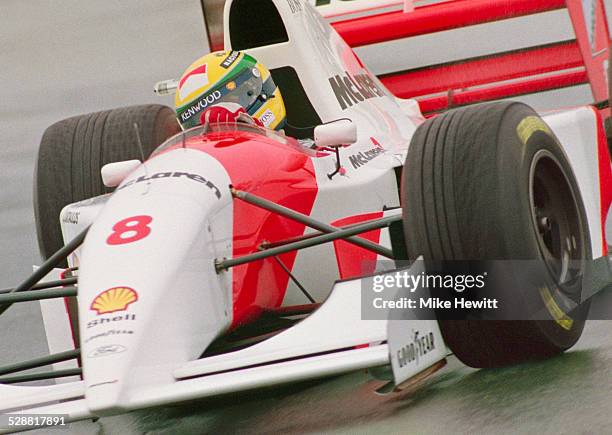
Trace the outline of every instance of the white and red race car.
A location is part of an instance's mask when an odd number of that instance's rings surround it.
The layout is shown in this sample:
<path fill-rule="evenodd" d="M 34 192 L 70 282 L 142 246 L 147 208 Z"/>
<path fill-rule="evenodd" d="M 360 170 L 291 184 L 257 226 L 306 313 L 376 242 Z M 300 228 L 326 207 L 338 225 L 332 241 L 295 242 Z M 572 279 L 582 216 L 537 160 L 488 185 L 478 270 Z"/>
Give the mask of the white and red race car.
<path fill-rule="evenodd" d="M 163 106 L 139 106 L 74 117 L 51 126 L 43 136 L 37 168 L 36 210 L 41 249 L 48 260 L 20 286 L 0 293 L 1 312 L 16 302 L 40 299 L 51 356 L 0 369 L 0 412 L 62 415 L 79 420 L 355 370 L 392 365 L 388 391 L 440 367 L 450 351 L 471 367 L 493 367 L 549 357 L 570 348 L 581 335 L 592 295 L 612 282 L 612 270 L 604 228 L 612 200 L 612 171 L 601 107 L 587 106 L 539 114 L 523 103 L 504 101 L 444 110 L 441 100 L 459 105 L 499 96 L 517 83 L 441 95 L 433 83 L 429 99 L 399 99 L 363 65 L 350 47 L 311 5 L 299 0 L 227 0 L 224 12 L 226 49 L 244 50 L 269 67 L 284 96 L 291 125 L 315 128 L 316 151 L 305 150 L 295 139 L 273 131 L 241 124 L 218 124 L 180 132 L 172 110 Z M 363 310 L 371 281 L 389 282 L 397 299 L 408 295 L 398 282 L 395 261 L 408 261 L 410 274 L 419 275 L 440 261 L 526 261 L 535 266 L 528 277 L 517 278 L 512 285 L 487 285 L 488 298 L 513 299 L 514 322 L 492 310 L 469 309 L 425 319 L 403 312 L 400 320 L 393 320 L 388 303 L 377 321 Z M 21 370 L 53 363 L 52 373 L 14 375 Z M 48 378 L 59 379 L 55 385 L 27 386 L 21 383 Z M 361 25 L 359 19 L 338 23 L 341 33 Z M 411 20 L 415 17 L 398 10 L 392 17 Z M 400 87 L 400 76 L 384 79 Z M 430 296 L 427 288 L 419 288 L 421 299 Z M 438 114 L 424 118 L 421 107 Z M 597 72 L 595 63 L 582 67 Z"/>

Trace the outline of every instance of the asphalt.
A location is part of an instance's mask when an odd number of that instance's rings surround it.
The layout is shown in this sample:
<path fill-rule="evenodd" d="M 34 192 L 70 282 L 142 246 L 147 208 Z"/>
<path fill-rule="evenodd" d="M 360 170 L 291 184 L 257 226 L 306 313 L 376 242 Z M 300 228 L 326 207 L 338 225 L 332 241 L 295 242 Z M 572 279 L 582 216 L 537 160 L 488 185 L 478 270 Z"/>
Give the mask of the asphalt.
<path fill-rule="evenodd" d="M 612 433 L 612 321 L 589 321 L 580 342 L 569 352 L 552 360 L 499 370 L 472 370 L 450 357 L 448 366 L 430 378 L 418 390 L 380 397 L 373 392 L 379 384 L 371 380 L 365 372 L 163 409 L 150 410 L 73 425 L 69 432 L 75 434 L 322 433 L 368 434 L 373 433 Z M 158 102 L 171 105 L 171 99 L 154 97 L 151 90 L 155 81 L 175 77 L 206 49 L 198 0 L 77 1 L 3 0 L 0 14 L 0 288 L 15 285 L 27 276 L 33 265 L 39 262 L 32 207 L 33 174 L 37 147 L 44 129 L 55 121 L 74 115 L 125 105 Z M 7 315 L 0 317 L 0 363 L 14 362 L 47 353 L 39 311 L 35 303 L 12 307 Z M 551 93 L 542 98 L 527 100 L 540 108 L 564 103 L 559 94 Z M 563 96 L 575 102 L 588 99 L 583 88 Z M 381 54 L 367 49 L 359 51 L 367 61 L 377 63 Z M 605 2 L 612 11 L 612 1 Z M 612 221 L 608 230 L 612 235 Z"/>
<path fill-rule="evenodd" d="M 172 434 L 219 433 L 259 434 L 264 433 L 408 434 L 489 434 L 493 433 L 582 434 L 608 434 L 612 425 L 610 397 L 612 393 L 612 345 L 609 332 L 610 321 L 593 321 L 588 324 L 582 340 L 568 353 L 548 361 L 495 370 L 478 370 L 467 368 L 451 356 L 447 366 L 415 390 L 384 396 L 377 395 L 374 391 L 382 383 L 373 380 L 363 371 L 345 376 L 247 395 L 227 397 L 221 402 L 206 401 L 179 408 L 148 411 L 101 421 L 102 430 L 113 431 L 130 428 L 130 433 Z M 124 425 L 128 418 L 131 425 Z"/>

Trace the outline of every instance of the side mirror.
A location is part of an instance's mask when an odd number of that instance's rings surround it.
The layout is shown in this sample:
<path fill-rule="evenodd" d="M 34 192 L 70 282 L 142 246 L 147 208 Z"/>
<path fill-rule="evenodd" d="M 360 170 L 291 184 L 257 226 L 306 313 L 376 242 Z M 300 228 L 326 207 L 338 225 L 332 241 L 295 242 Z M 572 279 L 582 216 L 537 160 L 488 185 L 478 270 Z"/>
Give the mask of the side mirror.
<path fill-rule="evenodd" d="M 354 144 L 357 140 L 357 128 L 355 123 L 347 119 L 341 119 L 317 126 L 314 130 L 314 139 L 316 147 L 337 147 Z"/>
<path fill-rule="evenodd" d="M 106 164 L 101 169 L 101 175 L 103 183 L 107 187 L 116 187 L 131 173 L 141 164 L 140 160 L 129 160 L 127 161 L 123 161 Z"/>

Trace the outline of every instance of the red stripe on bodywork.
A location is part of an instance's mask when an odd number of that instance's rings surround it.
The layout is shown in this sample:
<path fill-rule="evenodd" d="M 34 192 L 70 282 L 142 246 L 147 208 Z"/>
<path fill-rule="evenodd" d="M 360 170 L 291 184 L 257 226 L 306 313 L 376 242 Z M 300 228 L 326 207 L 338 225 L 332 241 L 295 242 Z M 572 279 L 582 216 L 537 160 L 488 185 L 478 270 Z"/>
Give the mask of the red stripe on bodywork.
<path fill-rule="evenodd" d="M 603 256 L 607 255 L 607 244 L 605 236 L 605 225 L 606 221 L 612 201 L 612 163 L 611 159 L 604 127 L 604 120 L 602 114 L 594 108 L 593 109 L 596 114 L 597 130 L 598 152 L 599 169 L 600 191 L 601 219 L 603 242 Z"/>
<path fill-rule="evenodd" d="M 562 70 L 565 70 L 582 66 L 582 59 L 579 47 L 576 42 L 572 41 L 528 50 L 523 50 L 511 52 L 453 63 L 386 75 L 381 77 L 383 84 L 393 93 L 404 98 L 411 98 L 433 94 L 450 90 L 463 90 L 467 88 Z"/>
<path fill-rule="evenodd" d="M 333 23 L 332 25 L 350 46 L 354 47 L 394 40 L 495 21 L 565 8 L 565 0 L 501 0 L 497 1 L 483 0 L 472 0 L 470 1 L 452 1 L 420 7 L 411 13 L 395 12 L 359 18 Z"/>
<path fill-rule="evenodd" d="M 489 101 L 520 95 L 540 92 L 589 83 L 585 70 L 565 72 L 541 78 L 531 79 L 509 83 L 504 83 L 486 88 L 461 91 L 454 92 L 450 97 L 447 95 L 429 98 L 417 99 L 423 113 L 428 113 L 447 110 L 452 107 L 473 104 L 478 102 Z"/>
<path fill-rule="evenodd" d="M 376 265 L 377 254 L 371 251 L 352 244 L 342 240 L 335 240 L 334 245 L 340 278 L 346 279 L 370 274 L 375 271 Z M 352 216 L 338 220 L 332 223 L 333 226 L 338 227 L 356 224 L 380 218 L 382 218 L 384 213 L 382 211 Z M 378 244 L 380 242 L 381 228 L 364 233 L 358 236 Z"/>
<path fill-rule="evenodd" d="M 235 188 L 251 193 L 304 214 L 310 215 L 317 195 L 317 184 L 312 160 L 301 151 L 295 140 L 287 138 L 287 145 L 265 136 L 245 131 L 214 132 L 187 140 L 185 147 L 202 151 L 212 156 L 224 166 Z M 233 328 L 256 318 L 263 311 L 281 306 L 290 278 L 273 257 L 233 268 Z M 233 241 L 233 258 L 256 252 L 264 241 L 273 242 L 303 235 L 305 230 L 304 225 L 239 200 L 234 200 Z M 293 267 L 297 252 L 291 252 L 278 257 L 290 271 Z M 180 148 L 181 143 L 169 149 Z"/>

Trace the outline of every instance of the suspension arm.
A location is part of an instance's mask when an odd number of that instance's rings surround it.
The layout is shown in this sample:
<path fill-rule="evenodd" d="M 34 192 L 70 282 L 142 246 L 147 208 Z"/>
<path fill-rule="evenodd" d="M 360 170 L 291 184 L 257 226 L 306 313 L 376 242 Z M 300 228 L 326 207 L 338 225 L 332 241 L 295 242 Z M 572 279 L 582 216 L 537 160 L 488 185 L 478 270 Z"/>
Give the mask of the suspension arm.
<path fill-rule="evenodd" d="M 309 227 L 320 231 L 327 234 L 340 231 L 340 229 L 319 221 L 308 216 L 285 207 L 250 193 L 238 190 L 232 188 L 231 190 L 234 197 L 256 206 L 301 223 Z M 386 248 L 380 245 L 358 237 L 348 237 L 344 240 L 360 247 L 376 253 L 387 258 L 394 259 L 392 250 Z"/>
<path fill-rule="evenodd" d="M 334 231 L 334 232 L 291 243 L 285 245 L 236 258 L 223 260 L 215 260 L 215 266 L 217 272 L 236 266 L 279 255 L 292 251 L 320 245 L 332 241 L 349 237 L 376 229 L 387 227 L 392 223 L 402 219 L 401 215 L 385 217 L 380 219 L 355 226 L 347 229 Z"/>

